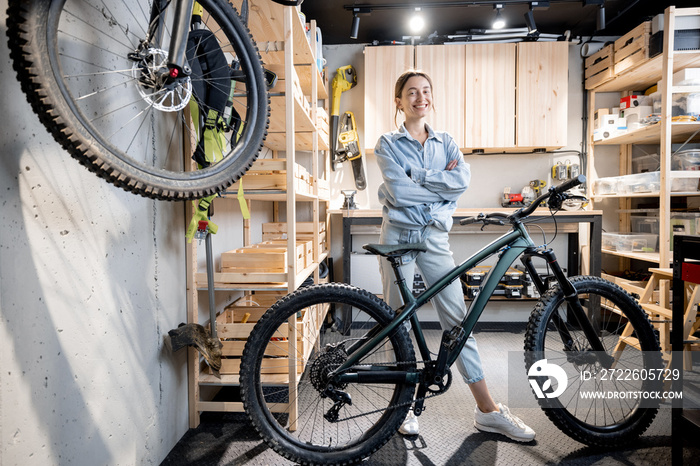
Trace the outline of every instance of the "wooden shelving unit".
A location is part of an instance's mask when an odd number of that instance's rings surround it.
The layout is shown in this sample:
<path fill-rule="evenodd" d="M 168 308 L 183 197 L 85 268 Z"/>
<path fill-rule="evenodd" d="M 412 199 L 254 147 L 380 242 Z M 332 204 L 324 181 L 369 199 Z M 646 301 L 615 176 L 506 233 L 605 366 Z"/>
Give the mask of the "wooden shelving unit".
<path fill-rule="evenodd" d="M 259 160 L 242 179 L 245 200 L 283 202 L 286 210 L 286 270 L 267 273 L 232 273 L 224 271 L 215 272 L 214 291 L 276 291 L 284 294 L 296 290 L 303 281 L 311 275 L 319 282 L 318 266 L 328 255 L 329 232 L 324 243 L 319 240 L 322 222 L 330 226 L 328 210 L 329 188 L 326 176 L 330 170 L 328 159 L 321 151 L 328 150 L 327 109 L 319 105 L 320 100 L 328 101 L 328 91 L 315 57 L 316 23 L 312 20 L 308 26 L 311 38 L 307 40 L 306 29 L 296 9 L 265 0 L 249 0 L 249 27 L 260 51 L 264 64 L 278 74 L 278 84 L 269 92 L 271 109 L 269 130 L 265 145 L 276 158 Z M 199 413 L 206 411 L 243 411 L 242 403 L 202 399 L 201 386 L 219 387 L 239 384 L 239 376 L 233 373 L 223 374 L 218 378 L 211 374 L 197 351 L 190 348 L 188 357 L 190 426 L 195 428 L 199 423 Z M 199 293 L 208 289 L 206 273 L 198 270 L 196 242 L 187 247 L 188 322 L 197 322 Z M 311 203 L 313 215 L 311 232 L 312 260 L 301 264 L 295 255 L 297 243 L 297 206 L 299 202 Z M 269 376 L 269 383 L 290 384 L 290 390 L 296 389 L 298 374 L 277 374 Z M 251 183 L 256 169 L 260 171 L 269 171 L 272 184 L 268 186 Z M 311 166 L 308 172 L 297 164 L 296 151 L 311 152 Z M 222 194 L 223 199 L 215 202 L 236 202 L 238 183 Z M 244 245 L 231 245 L 232 249 L 249 245 L 250 239 L 247 232 Z M 275 223 L 282 206 L 275 204 Z M 284 159 L 277 158 L 277 151 L 284 151 Z M 245 228 L 248 232 L 251 220 L 244 220 Z M 240 7 L 239 2 L 234 1 L 234 6 Z"/>
<path fill-rule="evenodd" d="M 663 52 L 658 56 L 641 61 L 617 76 L 589 90 L 589 160 L 587 173 L 589 196 L 595 202 L 607 198 L 618 198 L 623 211 L 629 209 L 633 198 L 647 198 L 659 202 L 659 250 L 655 253 L 627 252 L 612 251 L 603 249 L 604 253 L 627 259 L 641 260 L 667 268 L 673 260 L 670 246 L 671 228 L 671 197 L 700 196 L 700 192 L 675 192 L 671 190 L 672 180 L 680 178 L 700 178 L 700 172 L 685 172 L 671 171 L 672 144 L 684 143 L 700 129 L 700 122 L 672 122 L 672 107 L 673 95 L 677 93 L 698 92 L 698 86 L 672 86 L 673 73 L 688 67 L 700 67 L 700 51 L 674 51 L 674 34 L 676 17 L 700 15 L 700 8 L 680 8 L 670 7 L 665 10 L 664 23 Z M 660 167 L 660 188 L 658 192 L 639 193 L 619 195 L 595 195 L 592 190 L 596 177 L 596 147 L 615 145 L 620 145 L 620 175 L 631 174 L 631 146 L 640 144 L 659 145 Z M 593 141 L 593 123 L 596 109 L 596 95 L 600 93 L 643 90 L 658 83 L 662 103 L 661 120 L 657 123 L 601 141 Z M 629 231 L 629 214 L 622 213 L 620 217 L 620 231 Z M 697 134 L 691 142 L 700 142 Z"/>

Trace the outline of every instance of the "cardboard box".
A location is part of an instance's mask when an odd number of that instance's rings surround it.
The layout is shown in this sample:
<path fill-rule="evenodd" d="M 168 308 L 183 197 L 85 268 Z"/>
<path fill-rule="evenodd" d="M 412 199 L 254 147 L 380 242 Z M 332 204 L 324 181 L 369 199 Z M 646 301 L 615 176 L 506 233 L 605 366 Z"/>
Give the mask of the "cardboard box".
<path fill-rule="evenodd" d="M 631 96 L 622 97 L 620 100 L 620 109 L 623 110 L 640 105 L 640 104 L 639 100 L 641 96 L 637 95 L 629 95 Z"/>
<path fill-rule="evenodd" d="M 685 68 L 673 74 L 673 86 L 691 86 L 700 85 L 700 68 Z"/>

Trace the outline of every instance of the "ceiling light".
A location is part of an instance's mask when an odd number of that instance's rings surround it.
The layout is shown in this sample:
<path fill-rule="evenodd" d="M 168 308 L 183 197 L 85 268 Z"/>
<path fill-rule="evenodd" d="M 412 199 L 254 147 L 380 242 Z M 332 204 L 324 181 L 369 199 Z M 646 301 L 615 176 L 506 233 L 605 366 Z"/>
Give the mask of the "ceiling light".
<path fill-rule="evenodd" d="M 357 39 L 359 31 L 360 19 L 357 12 L 353 12 L 353 18 L 351 28 L 350 38 L 353 39 Z"/>
<path fill-rule="evenodd" d="M 414 14 L 409 21 L 409 25 L 412 32 L 418 32 L 422 30 L 425 26 L 425 22 L 423 17 L 420 12 L 422 8 L 416 7 Z"/>
<path fill-rule="evenodd" d="M 598 11 L 597 18 L 596 27 L 598 31 L 604 30 L 606 27 L 605 13 L 605 9 L 604 5 L 601 5 Z"/>
<path fill-rule="evenodd" d="M 495 3 L 494 8 L 496 11 L 496 18 L 495 18 L 493 23 L 492 24 L 492 28 L 495 29 L 501 29 L 505 27 L 505 21 L 501 15 L 501 9 L 503 8 L 503 4 L 496 4 Z"/>
<path fill-rule="evenodd" d="M 537 32 L 537 25 L 536 27 L 533 11 L 533 7 L 531 3 L 529 9 L 524 15 L 526 24 L 526 25 L 530 34 Z"/>

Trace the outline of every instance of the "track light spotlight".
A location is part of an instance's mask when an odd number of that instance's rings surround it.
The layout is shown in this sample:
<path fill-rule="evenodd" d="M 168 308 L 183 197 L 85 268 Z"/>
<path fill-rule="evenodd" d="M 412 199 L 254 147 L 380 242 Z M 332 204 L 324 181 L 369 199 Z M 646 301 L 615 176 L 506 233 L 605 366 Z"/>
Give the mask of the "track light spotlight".
<path fill-rule="evenodd" d="M 493 23 L 492 24 L 492 28 L 495 29 L 501 29 L 505 27 L 505 21 L 501 15 L 501 11 L 503 7 L 503 4 L 494 4 L 494 8 L 496 11 L 496 16 Z"/>
<path fill-rule="evenodd" d="M 529 9 L 524 15 L 525 21 L 528 29 L 528 33 L 531 34 L 537 32 L 537 26 L 536 26 L 534 17 L 532 4 L 531 3 Z"/>
<path fill-rule="evenodd" d="M 606 28 L 605 9 L 604 5 L 601 5 L 598 11 L 597 18 L 596 27 L 598 31 L 604 30 Z"/>
<path fill-rule="evenodd" d="M 353 12 L 353 18 L 351 28 L 350 38 L 353 39 L 357 39 L 359 31 L 360 19 L 357 12 Z"/>

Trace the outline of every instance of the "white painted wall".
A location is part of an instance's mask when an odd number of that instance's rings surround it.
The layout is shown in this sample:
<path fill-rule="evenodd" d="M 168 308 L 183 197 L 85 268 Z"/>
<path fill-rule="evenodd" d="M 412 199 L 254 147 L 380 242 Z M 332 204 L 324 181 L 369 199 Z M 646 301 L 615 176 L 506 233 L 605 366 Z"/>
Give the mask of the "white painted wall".
<path fill-rule="evenodd" d="M 103 464 L 120 465 L 159 464 L 188 428 L 185 352 L 173 355 L 164 344 L 164 334 L 186 319 L 184 252 L 184 204 L 143 199 L 111 186 L 84 169 L 54 142 L 29 108 L 11 67 L 6 41 L 5 12 L 8 2 L 0 0 L 3 18 L 0 27 L 0 106 L 2 110 L 0 172 L 0 375 L 0 465 Z"/>

